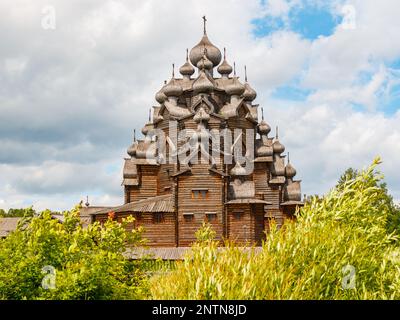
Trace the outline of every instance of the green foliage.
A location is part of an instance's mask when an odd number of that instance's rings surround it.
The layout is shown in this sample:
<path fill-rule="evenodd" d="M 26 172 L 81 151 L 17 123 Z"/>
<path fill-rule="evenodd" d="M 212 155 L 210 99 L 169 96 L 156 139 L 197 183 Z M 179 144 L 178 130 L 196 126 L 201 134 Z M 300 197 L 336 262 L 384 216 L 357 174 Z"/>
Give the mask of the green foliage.
<path fill-rule="evenodd" d="M 0 217 L 32 217 L 38 214 L 35 211 L 32 206 L 31 207 L 18 209 L 14 209 L 10 208 L 7 212 L 3 209 L 0 209 Z"/>
<path fill-rule="evenodd" d="M 125 227 L 133 222 L 132 216 L 120 224 L 110 219 L 102 226 L 97 222 L 85 228 L 81 226 L 79 216 L 79 207 L 64 213 L 66 222 L 60 223 L 51 217 L 51 211 L 45 211 L 36 217 L 25 217 L 21 222 L 17 230 L 9 235 L 6 239 L 0 241 L 0 299 L 132 299 L 142 297 L 145 293 L 145 276 L 139 262 L 131 262 L 124 258 L 123 254 L 127 244 L 134 245 L 141 244 L 141 230 L 126 231 Z M 54 288 L 42 288 L 42 281 L 50 276 L 41 270 L 47 266 L 55 269 L 55 279 Z"/>
<path fill-rule="evenodd" d="M 378 206 L 382 204 L 385 204 L 388 210 L 387 219 L 387 226 L 388 232 L 395 232 L 400 236 L 400 210 L 399 206 L 395 205 L 393 201 L 393 197 L 388 193 L 387 184 L 381 180 L 384 177 L 378 173 L 380 172 L 368 171 L 368 175 L 366 179 L 365 183 L 369 183 L 373 187 L 379 189 L 380 196 L 375 199 L 376 203 L 370 205 L 373 206 Z M 337 190 L 342 191 L 347 185 L 352 183 L 356 179 L 360 172 L 352 168 L 348 168 L 340 178 L 336 187 Z M 379 159 L 376 159 L 377 162 L 378 165 Z M 375 174 L 377 178 L 373 178 Z"/>
<path fill-rule="evenodd" d="M 356 179 L 358 172 L 356 169 L 352 168 L 348 168 L 341 176 L 336 186 L 336 189 L 342 189 L 346 182 Z"/>
<path fill-rule="evenodd" d="M 212 228 L 212 227 L 209 223 L 203 222 L 202 226 L 195 232 L 195 237 L 196 235 L 197 242 L 206 244 L 214 240 L 216 235 L 216 233 Z"/>
<path fill-rule="evenodd" d="M 296 222 L 287 221 L 281 231 L 273 227 L 259 254 L 254 251 L 246 252 L 228 243 L 226 249 L 219 250 L 217 242 L 197 242 L 183 263 L 177 264 L 176 270 L 166 275 L 154 276 L 151 280 L 150 288 L 153 298 L 158 299 L 400 299 L 400 252 L 398 234 L 399 226 L 398 222 L 399 212 L 394 211 L 386 189 L 381 186 L 382 176 L 375 170 L 379 162 L 378 158 L 369 168 L 343 180 L 338 187 L 321 199 L 312 198 L 298 214 Z M 346 287 L 349 274 L 346 271 L 349 266 L 355 267 L 355 288 Z"/>

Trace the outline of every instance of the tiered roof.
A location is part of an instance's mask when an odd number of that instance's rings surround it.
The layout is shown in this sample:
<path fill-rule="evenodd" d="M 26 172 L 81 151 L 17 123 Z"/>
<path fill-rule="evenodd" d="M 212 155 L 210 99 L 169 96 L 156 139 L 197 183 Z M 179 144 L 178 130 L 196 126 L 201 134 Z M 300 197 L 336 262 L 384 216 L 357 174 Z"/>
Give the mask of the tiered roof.
<path fill-rule="evenodd" d="M 272 174 L 269 181 L 270 185 L 285 185 L 284 202 L 301 201 L 300 188 L 300 181 L 293 181 L 296 171 L 289 161 L 285 164 L 284 145 L 280 142 L 277 127 L 275 138 L 268 136 L 271 128 L 262 115 L 262 120 L 258 122 L 258 105 L 252 103 L 258 95 L 248 81 L 246 67 L 245 71 L 245 82 L 242 83 L 236 73 L 236 66 L 234 62 L 232 66 L 228 61 L 225 47 L 222 61 L 221 51 L 209 40 L 204 21 L 204 33 L 199 43 L 190 50 L 186 50 L 186 60 L 179 70 L 182 77 L 175 77 L 174 65 L 171 79 L 163 84 L 160 90 L 156 93 L 155 98 L 159 105 L 154 107 L 153 116 L 141 131 L 145 137 L 142 141 L 134 139 L 133 143 L 128 149 L 128 154 L 132 157 L 125 161 L 123 185 L 133 186 L 138 184 L 136 164 L 160 165 L 156 147 L 156 142 L 147 135 L 150 130 L 157 127 L 160 122 L 167 118 L 179 121 L 191 117 L 198 123 L 198 131 L 201 135 L 211 116 L 217 117 L 225 121 L 232 119 L 244 118 L 252 122 L 259 135 L 255 142 L 254 163 L 268 163 Z M 232 177 L 250 175 L 237 161 L 229 173 Z M 181 167 L 180 171 L 186 171 L 191 169 Z M 220 76 L 216 75 L 216 69 Z M 171 174 L 179 174 L 178 171 Z"/>

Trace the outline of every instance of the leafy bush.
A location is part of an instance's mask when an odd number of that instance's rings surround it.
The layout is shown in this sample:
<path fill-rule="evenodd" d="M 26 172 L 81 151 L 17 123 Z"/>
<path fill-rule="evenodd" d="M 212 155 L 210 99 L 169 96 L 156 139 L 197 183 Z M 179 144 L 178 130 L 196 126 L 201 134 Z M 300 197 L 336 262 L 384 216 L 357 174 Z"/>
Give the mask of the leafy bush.
<path fill-rule="evenodd" d="M 132 218 L 128 218 L 121 224 L 110 219 L 102 226 L 97 222 L 84 229 L 80 224 L 78 207 L 70 212 L 65 212 L 65 222 L 61 223 L 51 217 L 50 211 L 42 212 L 38 217 L 24 218 L 16 231 L 12 233 L 5 239 L 0 241 L 0 299 L 132 299 L 142 297 L 145 293 L 145 278 L 138 263 L 129 261 L 122 256 L 127 243 L 133 245 L 141 244 L 141 230 L 125 231 L 126 224 L 132 223 Z"/>
<path fill-rule="evenodd" d="M 273 227 L 259 253 L 244 251 L 228 242 L 225 250 L 219 250 L 216 242 L 199 241 L 182 263 L 177 264 L 176 270 L 167 275 L 152 277 L 150 290 L 154 299 L 400 299 L 400 251 L 398 239 L 399 227 L 399 212 L 388 199 L 387 191 L 379 185 L 382 177 L 375 169 L 379 162 L 378 158 L 369 168 L 341 181 L 340 185 L 323 198 L 315 198 L 310 201 L 297 214 L 297 222 L 287 221 L 281 231 Z"/>

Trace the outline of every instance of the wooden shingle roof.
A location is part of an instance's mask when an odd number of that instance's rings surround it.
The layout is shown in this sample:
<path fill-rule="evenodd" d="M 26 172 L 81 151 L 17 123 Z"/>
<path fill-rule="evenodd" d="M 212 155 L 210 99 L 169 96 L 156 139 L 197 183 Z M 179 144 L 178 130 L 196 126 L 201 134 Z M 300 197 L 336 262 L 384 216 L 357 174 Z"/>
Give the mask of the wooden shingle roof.
<path fill-rule="evenodd" d="M 21 218 L 19 217 L 1 217 L 0 220 L 0 238 L 8 236 L 9 233 L 15 230 L 16 230 L 18 223 L 19 222 Z"/>
<path fill-rule="evenodd" d="M 155 259 L 168 260 L 183 260 L 186 253 L 190 253 L 192 247 L 157 247 L 149 248 L 138 247 L 134 248 L 128 248 L 124 254 L 126 258 L 134 260 L 141 259 Z M 246 252 L 253 252 L 256 254 L 262 253 L 262 247 L 239 247 L 240 250 Z M 216 250 L 220 251 L 227 250 L 223 247 L 220 247 Z"/>
<path fill-rule="evenodd" d="M 94 215 L 99 214 L 104 214 L 112 211 L 116 213 L 125 212 L 174 212 L 174 203 L 172 195 L 168 194 L 169 195 L 163 195 L 154 197 L 125 204 L 121 206 L 98 211 L 93 213 Z"/>

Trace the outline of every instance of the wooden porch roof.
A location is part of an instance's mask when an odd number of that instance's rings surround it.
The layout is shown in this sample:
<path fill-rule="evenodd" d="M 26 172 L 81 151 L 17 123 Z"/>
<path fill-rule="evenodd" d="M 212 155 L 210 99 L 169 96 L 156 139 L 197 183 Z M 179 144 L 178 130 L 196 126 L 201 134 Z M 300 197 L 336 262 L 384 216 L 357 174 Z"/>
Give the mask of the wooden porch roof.
<path fill-rule="evenodd" d="M 168 194 L 169 195 L 163 195 L 154 197 L 125 204 L 121 206 L 116 207 L 98 211 L 90 214 L 94 215 L 101 214 L 106 214 L 112 211 L 116 213 L 125 212 L 174 212 L 174 203 L 172 195 Z"/>

